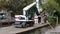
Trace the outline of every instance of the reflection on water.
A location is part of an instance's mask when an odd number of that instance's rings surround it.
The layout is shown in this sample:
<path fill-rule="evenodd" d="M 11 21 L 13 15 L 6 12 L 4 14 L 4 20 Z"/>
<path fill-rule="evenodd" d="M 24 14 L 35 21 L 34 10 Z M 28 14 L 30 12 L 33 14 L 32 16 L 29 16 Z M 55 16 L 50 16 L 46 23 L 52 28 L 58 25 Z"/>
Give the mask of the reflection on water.
<path fill-rule="evenodd" d="M 50 28 L 46 27 L 41 28 L 37 29 L 27 32 L 21 33 L 19 34 L 43 34 Z"/>

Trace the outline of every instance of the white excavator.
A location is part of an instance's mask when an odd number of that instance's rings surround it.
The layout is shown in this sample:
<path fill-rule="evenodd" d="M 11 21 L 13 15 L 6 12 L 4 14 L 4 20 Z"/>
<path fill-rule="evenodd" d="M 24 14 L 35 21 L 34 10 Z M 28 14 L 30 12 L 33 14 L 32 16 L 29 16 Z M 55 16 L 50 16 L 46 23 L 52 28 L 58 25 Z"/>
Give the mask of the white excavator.
<path fill-rule="evenodd" d="M 39 1 L 40 0 L 36 0 L 36 1 L 27 6 L 23 8 L 23 15 L 15 15 L 15 27 L 24 27 L 33 26 L 34 24 L 34 20 L 29 19 L 27 15 L 26 15 L 29 9 L 33 7 L 35 4 L 36 6 L 36 7 L 39 13 L 42 11 L 42 8 L 40 8 L 39 4 L 40 6 Z"/>

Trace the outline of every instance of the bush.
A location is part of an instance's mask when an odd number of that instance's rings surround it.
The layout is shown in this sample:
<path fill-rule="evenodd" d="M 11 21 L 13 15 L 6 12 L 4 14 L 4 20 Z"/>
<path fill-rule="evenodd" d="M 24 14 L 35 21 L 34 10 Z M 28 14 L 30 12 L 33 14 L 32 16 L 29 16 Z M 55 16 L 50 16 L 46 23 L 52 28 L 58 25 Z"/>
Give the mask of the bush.
<path fill-rule="evenodd" d="M 56 17 L 54 16 L 49 16 L 48 19 L 49 23 L 53 26 L 57 25 L 56 24 Z"/>

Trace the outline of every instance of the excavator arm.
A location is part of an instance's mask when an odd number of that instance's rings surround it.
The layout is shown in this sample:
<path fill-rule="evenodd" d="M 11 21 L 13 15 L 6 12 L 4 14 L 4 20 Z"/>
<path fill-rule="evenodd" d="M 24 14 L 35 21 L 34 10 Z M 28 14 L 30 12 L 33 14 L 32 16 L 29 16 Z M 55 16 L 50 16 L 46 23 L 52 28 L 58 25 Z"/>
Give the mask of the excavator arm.
<path fill-rule="evenodd" d="M 39 5 L 41 4 L 39 4 L 39 0 L 36 0 L 36 1 L 32 3 L 24 8 L 23 9 L 23 15 L 26 15 L 26 11 L 28 10 L 35 5 L 36 5 L 36 7 L 39 13 L 40 12 L 42 11 L 42 7 L 41 9 Z"/>

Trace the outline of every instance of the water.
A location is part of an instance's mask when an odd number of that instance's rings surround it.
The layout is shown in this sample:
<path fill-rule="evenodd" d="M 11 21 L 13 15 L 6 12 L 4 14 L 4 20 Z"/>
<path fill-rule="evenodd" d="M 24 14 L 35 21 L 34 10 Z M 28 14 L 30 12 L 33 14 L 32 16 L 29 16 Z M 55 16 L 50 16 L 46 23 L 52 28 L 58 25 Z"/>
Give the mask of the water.
<path fill-rule="evenodd" d="M 48 27 L 44 27 L 42 28 L 41 28 L 30 31 L 22 33 L 19 34 L 46 34 L 44 33 L 50 29 Z"/>

